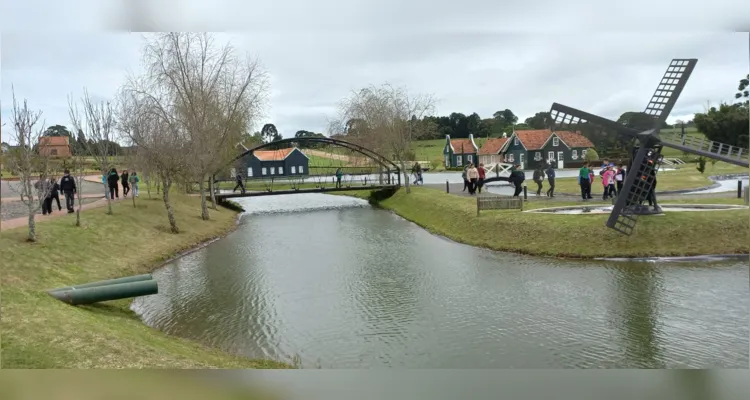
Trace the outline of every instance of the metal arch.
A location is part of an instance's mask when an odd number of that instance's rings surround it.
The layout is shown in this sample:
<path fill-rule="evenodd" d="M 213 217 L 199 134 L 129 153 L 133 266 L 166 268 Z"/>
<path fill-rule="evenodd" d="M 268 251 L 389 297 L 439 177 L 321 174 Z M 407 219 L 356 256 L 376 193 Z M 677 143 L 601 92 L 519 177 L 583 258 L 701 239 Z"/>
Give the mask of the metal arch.
<path fill-rule="evenodd" d="M 270 147 L 282 144 L 287 144 L 303 142 L 314 143 L 322 143 L 335 145 L 355 151 L 373 160 L 390 171 L 392 166 L 395 173 L 400 173 L 400 168 L 394 162 L 371 150 L 359 145 L 346 141 L 324 137 L 304 137 L 300 138 L 289 138 L 262 144 L 249 149 L 230 160 L 230 164 L 254 152 Z"/>

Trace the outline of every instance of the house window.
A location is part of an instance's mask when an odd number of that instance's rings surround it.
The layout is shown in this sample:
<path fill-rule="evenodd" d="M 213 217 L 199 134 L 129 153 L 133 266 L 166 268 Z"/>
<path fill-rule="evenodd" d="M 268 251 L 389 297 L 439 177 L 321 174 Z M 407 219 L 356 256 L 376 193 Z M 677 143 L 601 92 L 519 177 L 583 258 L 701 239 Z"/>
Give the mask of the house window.
<path fill-rule="evenodd" d="M 514 141 L 514 145 L 518 146 L 520 142 L 518 138 L 515 138 Z"/>
<path fill-rule="evenodd" d="M 267 169 L 268 168 L 265 167 L 261 168 L 261 173 L 262 175 L 266 175 L 267 173 Z"/>
<path fill-rule="evenodd" d="M 473 155 L 467 155 L 467 161 L 468 163 L 472 163 L 473 161 Z"/>
<path fill-rule="evenodd" d="M 574 160 L 577 160 L 578 158 L 578 154 L 577 150 L 572 150 L 571 154 L 571 158 Z"/>
<path fill-rule="evenodd" d="M 458 155 L 457 157 L 456 155 L 456 165 L 460 167 L 461 165 L 462 167 L 462 156 Z"/>
<path fill-rule="evenodd" d="M 508 154 L 507 157 L 508 162 L 510 162 L 510 163 L 514 162 L 514 154 Z"/>
<path fill-rule="evenodd" d="M 51 149 L 50 151 L 50 155 L 54 155 L 52 156 L 58 155 L 58 153 L 57 149 Z"/>
<path fill-rule="evenodd" d="M 298 168 L 299 173 L 302 174 L 304 173 L 304 169 L 303 166 L 300 165 Z"/>
<path fill-rule="evenodd" d="M 252 177 L 253 175 L 252 168 L 247 168 L 247 177 Z"/>
<path fill-rule="evenodd" d="M 295 166 L 291 166 L 291 174 L 296 174 L 296 168 Z"/>
<path fill-rule="evenodd" d="M 270 175 L 274 175 L 275 173 L 275 167 L 269 167 L 269 171 Z"/>
<path fill-rule="evenodd" d="M 540 161 L 542 158 L 542 153 L 540 152 L 535 152 L 534 160 L 536 161 Z"/>
<path fill-rule="evenodd" d="M 583 149 L 582 151 L 581 149 L 581 158 L 585 158 L 587 151 L 587 149 Z"/>
<path fill-rule="evenodd" d="M 548 154 L 548 160 L 550 160 L 551 161 L 555 159 L 554 152 L 555 151 L 549 151 Z"/>
<path fill-rule="evenodd" d="M 284 169 L 283 167 L 279 167 L 279 174 L 282 175 L 284 174 Z"/>
<path fill-rule="evenodd" d="M 559 138 L 555 137 L 553 139 L 553 147 L 558 147 L 559 145 Z"/>

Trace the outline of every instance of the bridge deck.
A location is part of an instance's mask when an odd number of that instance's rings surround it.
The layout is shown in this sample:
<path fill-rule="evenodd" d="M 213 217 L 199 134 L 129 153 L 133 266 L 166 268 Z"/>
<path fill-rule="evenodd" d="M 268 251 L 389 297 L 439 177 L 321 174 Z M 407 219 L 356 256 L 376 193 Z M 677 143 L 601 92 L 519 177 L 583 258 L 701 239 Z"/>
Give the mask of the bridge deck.
<path fill-rule="evenodd" d="M 241 193 L 222 193 L 216 194 L 216 199 L 219 200 L 235 198 L 253 197 L 275 195 L 297 194 L 310 193 L 322 193 L 347 191 L 370 190 L 388 189 L 390 188 L 394 189 L 399 187 L 399 185 L 371 185 L 369 186 L 356 186 L 336 188 L 334 187 L 328 187 L 304 189 L 278 190 L 274 191 L 261 191 Z"/>

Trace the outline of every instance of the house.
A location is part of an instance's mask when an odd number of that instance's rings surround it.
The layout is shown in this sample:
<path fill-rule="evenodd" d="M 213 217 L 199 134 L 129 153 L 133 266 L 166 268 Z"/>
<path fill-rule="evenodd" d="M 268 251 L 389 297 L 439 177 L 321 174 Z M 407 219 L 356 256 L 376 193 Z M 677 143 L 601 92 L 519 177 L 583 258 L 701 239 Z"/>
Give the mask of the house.
<path fill-rule="evenodd" d="M 247 179 L 256 178 L 291 177 L 298 176 L 307 176 L 309 173 L 309 157 L 296 147 L 276 150 L 257 150 L 243 155 L 238 161 L 238 166 Z M 236 171 L 232 171 L 233 177 Z"/>
<path fill-rule="evenodd" d="M 501 151 L 509 139 L 506 137 L 502 137 L 500 138 L 490 138 L 485 141 L 478 153 L 478 162 L 487 165 L 506 162 L 504 156 Z"/>
<path fill-rule="evenodd" d="M 43 136 L 39 138 L 38 146 L 39 154 L 43 156 L 67 158 L 72 156 L 71 147 L 69 144 L 69 137 L 65 136 Z"/>
<path fill-rule="evenodd" d="M 467 164 L 476 162 L 479 149 L 475 142 L 472 134 L 469 134 L 469 137 L 465 139 L 451 139 L 450 135 L 446 135 L 446 144 L 444 150 L 445 168 L 452 168 L 461 167 Z"/>
<path fill-rule="evenodd" d="M 594 144 L 579 132 L 540 130 L 525 130 L 514 132 L 508 139 L 501 151 L 504 155 L 506 162 L 520 164 L 522 169 L 534 169 L 538 166 L 553 162 L 556 168 L 564 168 L 566 162 L 578 162 L 583 159 L 587 149 L 592 148 Z"/>

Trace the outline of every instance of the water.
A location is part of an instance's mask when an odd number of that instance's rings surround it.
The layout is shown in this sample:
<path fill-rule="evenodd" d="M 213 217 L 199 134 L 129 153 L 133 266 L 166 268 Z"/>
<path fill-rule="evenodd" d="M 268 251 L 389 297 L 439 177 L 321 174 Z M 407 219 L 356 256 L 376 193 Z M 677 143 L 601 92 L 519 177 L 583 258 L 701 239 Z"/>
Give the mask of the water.
<path fill-rule="evenodd" d="M 150 326 L 248 357 L 264 357 L 288 361 L 297 355 L 305 367 L 344 368 L 645 368 L 746 368 L 748 364 L 748 265 L 742 262 L 702 264 L 595 262 L 562 261 L 499 253 L 454 243 L 431 234 L 389 212 L 370 208 L 362 201 L 340 196 L 305 194 L 239 200 L 250 210 L 236 232 L 155 272 L 161 293 L 137 299 L 132 307 Z M 278 213 L 265 211 L 293 211 L 299 207 L 306 211 Z"/>
<path fill-rule="evenodd" d="M 553 207 L 526 211 L 532 213 L 547 213 L 556 214 L 579 215 L 602 214 L 608 214 L 612 212 L 614 206 L 598 207 L 576 206 L 578 207 Z M 746 206 L 728 205 L 715 205 L 703 204 L 698 206 L 684 205 L 660 205 L 661 210 L 664 212 L 697 212 L 720 211 L 746 209 Z"/>

